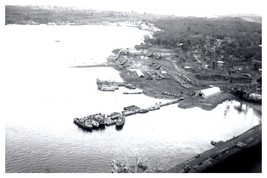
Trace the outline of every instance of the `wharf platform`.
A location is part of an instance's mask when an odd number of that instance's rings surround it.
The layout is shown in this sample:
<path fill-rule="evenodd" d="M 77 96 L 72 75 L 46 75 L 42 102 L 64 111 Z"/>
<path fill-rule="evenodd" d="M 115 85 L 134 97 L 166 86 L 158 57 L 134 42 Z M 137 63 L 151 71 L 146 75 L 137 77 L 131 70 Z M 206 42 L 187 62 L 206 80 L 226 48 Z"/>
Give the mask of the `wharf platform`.
<path fill-rule="evenodd" d="M 199 154 L 192 158 L 166 171 L 166 173 L 192 173 L 211 172 L 215 173 L 224 172 L 243 172 L 246 165 L 247 167 L 247 163 L 252 163 L 258 164 L 260 161 L 260 168 L 255 172 L 261 172 L 262 146 L 262 125 L 260 124 L 250 129 L 244 133 L 225 142 L 216 146 L 215 147 L 200 154 Z"/>

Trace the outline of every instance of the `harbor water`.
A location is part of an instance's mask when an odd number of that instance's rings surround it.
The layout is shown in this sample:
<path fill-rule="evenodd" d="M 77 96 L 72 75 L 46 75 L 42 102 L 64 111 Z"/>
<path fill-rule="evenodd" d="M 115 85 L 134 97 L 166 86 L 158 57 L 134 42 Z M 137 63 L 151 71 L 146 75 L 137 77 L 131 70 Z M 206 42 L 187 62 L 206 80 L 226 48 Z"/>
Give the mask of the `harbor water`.
<path fill-rule="evenodd" d="M 108 67 L 88 68 L 73 68 L 71 66 L 103 63 L 114 48 L 132 47 L 136 44 L 140 44 L 143 38 L 148 32 L 129 27 L 105 26 L 22 26 L 13 25 L 5 27 L 5 45 L 4 58 L 1 65 L 5 74 L 3 93 L 5 122 L 5 142 L 6 172 L 111 172 L 111 164 L 113 159 L 134 163 L 137 158 L 151 167 L 159 166 L 165 170 L 188 159 L 197 154 L 211 148 L 210 140 L 224 141 L 242 133 L 261 122 L 261 113 L 237 101 L 227 101 L 219 105 L 213 111 L 206 111 L 199 108 L 184 109 L 178 108 L 176 103 L 145 114 L 139 114 L 127 117 L 124 127 L 120 130 L 116 130 L 115 126 L 111 126 L 91 132 L 85 131 L 77 127 L 73 122 L 73 118 L 101 112 L 106 114 L 116 111 L 121 112 L 124 106 L 135 105 L 142 107 L 147 107 L 166 100 L 155 99 L 144 95 L 126 95 L 122 94 L 128 89 L 122 88 L 114 92 L 104 92 L 97 90 L 96 79 L 122 81 L 117 70 Z"/>

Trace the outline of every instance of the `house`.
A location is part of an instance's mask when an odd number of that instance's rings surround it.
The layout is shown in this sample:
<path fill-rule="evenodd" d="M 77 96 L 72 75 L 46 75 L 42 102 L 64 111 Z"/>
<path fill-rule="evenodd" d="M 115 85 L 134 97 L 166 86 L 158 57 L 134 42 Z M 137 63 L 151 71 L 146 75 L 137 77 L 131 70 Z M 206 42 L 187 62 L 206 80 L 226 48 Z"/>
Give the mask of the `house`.
<path fill-rule="evenodd" d="M 221 93 L 221 91 L 219 87 L 213 87 L 205 89 L 197 91 L 196 90 L 195 96 L 198 96 L 202 98 L 207 98 L 214 95 Z"/>

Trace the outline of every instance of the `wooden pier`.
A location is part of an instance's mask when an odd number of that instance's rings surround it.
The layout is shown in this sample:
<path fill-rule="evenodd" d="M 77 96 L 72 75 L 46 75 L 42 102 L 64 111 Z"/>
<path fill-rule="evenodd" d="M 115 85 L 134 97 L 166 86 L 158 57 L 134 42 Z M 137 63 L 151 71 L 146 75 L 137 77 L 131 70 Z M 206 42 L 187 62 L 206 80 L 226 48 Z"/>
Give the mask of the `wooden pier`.
<path fill-rule="evenodd" d="M 178 98 L 178 99 L 163 103 L 156 103 L 155 106 L 153 106 L 145 108 L 140 108 L 134 105 L 129 106 L 125 107 L 123 111 L 121 113 L 115 112 L 113 114 L 107 115 L 99 113 L 98 115 L 103 119 L 106 126 L 115 125 L 117 121 L 120 116 L 125 117 L 140 113 L 141 114 L 142 114 L 146 113 L 150 111 L 154 111 L 160 109 L 160 107 L 169 106 L 167 105 L 175 104 L 183 100 L 184 98 L 182 97 Z M 94 115 L 90 115 L 88 116 L 80 118 L 82 119 L 76 118 L 74 119 L 78 120 L 86 120 L 89 118 L 94 118 Z M 94 120 L 96 119 L 91 119 Z"/>

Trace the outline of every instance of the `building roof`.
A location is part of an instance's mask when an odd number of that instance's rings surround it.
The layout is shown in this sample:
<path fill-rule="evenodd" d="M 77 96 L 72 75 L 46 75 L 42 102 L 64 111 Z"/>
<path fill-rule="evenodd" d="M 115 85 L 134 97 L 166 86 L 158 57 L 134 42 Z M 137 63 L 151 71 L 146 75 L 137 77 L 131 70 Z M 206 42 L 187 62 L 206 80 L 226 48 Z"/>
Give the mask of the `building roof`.
<path fill-rule="evenodd" d="M 141 70 L 137 69 L 135 70 L 137 74 L 139 77 L 144 76 L 143 72 Z"/>
<path fill-rule="evenodd" d="M 207 97 L 212 95 L 215 94 L 222 92 L 221 91 L 219 87 L 213 87 L 209 88 L 201 90 L 200 91 L 204 96 L 202 97 Z"/>

